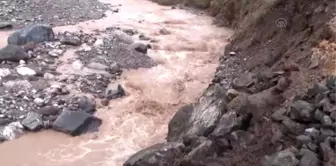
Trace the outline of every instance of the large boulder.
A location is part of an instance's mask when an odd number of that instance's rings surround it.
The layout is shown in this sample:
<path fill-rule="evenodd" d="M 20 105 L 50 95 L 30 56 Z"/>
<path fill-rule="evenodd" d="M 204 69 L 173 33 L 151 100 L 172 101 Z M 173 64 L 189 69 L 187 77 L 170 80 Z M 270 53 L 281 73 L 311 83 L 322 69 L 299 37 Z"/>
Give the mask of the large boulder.
<path fill-rule="evenodd" d="M 36 43 L 38 43 L 46 41 L 51 41 L 55 39 L 54 33 L 52 27 L 48 25 L 38 24 L 36 25 L 29 26 L 15 32 L 8 37 L 8 43 L 11 44 L 20 45 L 24 45 L 31 42 Z"/>
<path fill-rule="evenodd" d="M 157 144 L 145 149 L 138 152 L 132 156 L 125 162 L 123 166 L 170 166 L 174 164 L 179 157 L 183 154 L 183 150 L 184 146 L 182 143 L 170 142 L 171 143 L 167 143 Z"/>
<path fill-rule="evenodd" d="M 54 130 L 66 133 L 67 134 L 74 136 L 82 134 L 88 132 L 93 132 L 98 131 L 98 129 L 102 122 L 102 120 L 88 113 L 80 111 L 70 111 L 64 110 L 54 122 L 53 121 L 52 127 Z"/>
<path fill-rule="evenodd" d="M 20 60 L 24 60 L 25 61 L 29 59 L 29 56 L 21 46 L 14 45 L 12 44 L 8 44 L 7 46 L 1 49 L 0 50 L 0 62 L 5 61 L 16 62 L 20 62 Z"/>
<path fill-rule="evenodd" d="M 183 136 L 190 135 L 205 136 L 211 133 L 216 126 L 220 118 L 225 110 L 226 103 L 225 94 L 224 90 L 220 86 L 216 85 L 208 88 L 204 94 L 194 106 L 188 106 L 184 107 L 177 112 L 172 119 L 169 124 L 169 129 L 168 134 L 167 141 L 177 141 L 182 140 Z"/>

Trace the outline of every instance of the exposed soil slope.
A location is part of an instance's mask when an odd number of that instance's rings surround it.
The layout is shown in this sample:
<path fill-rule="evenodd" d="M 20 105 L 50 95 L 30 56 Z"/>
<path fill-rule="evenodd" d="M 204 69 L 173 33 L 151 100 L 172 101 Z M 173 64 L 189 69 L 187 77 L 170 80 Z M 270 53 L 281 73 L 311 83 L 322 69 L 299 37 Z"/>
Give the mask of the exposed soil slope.
<path fill-rule="evenodd" d="M 212 14 L 217 16 L 217 23 L 227 26 L 236 27 L 237 31 L 225 51 L 212 83 L 197 103 L 181 108 L 175 115 L 169 124 L 168 143 L 154 146 L 138 153 L 124 164 L 137 166 L 156 163 L 157 164 L 192 166 L 218 165 L 237 166 L 269 165 L 282 166 L 290 164 L 297 165 L 299 161 L 304 164 L 309 157 L 305 158 L 306 153 L 296 160 L 293 150 L 281 151 L 292 159 L 289 163 L 281 162 L 281 155 L 271 157 L 267 161 L 263 160 L 265 155 L 269 155 L 292 146 L 302 148 L 295 137 L 300 134 L 311 121 L 302 123 L 301 119 L 297 120 L 293 117 L 281 119 L 279 124 L 273 120 L 272 114 L 281 108 L 282 115 L 289 115 L 297 105 L 293 104 L 293 99 L 299 99 L 306 100 L 305 96 L 308 89 L 312 84 L 326 79 L 326 75 L 335 75 L 336 46 L 335 41 L 335 3 L 330 0 L 321 1 L 301 0 L 292 1 L 288 0 L 258 1 L 252 4 L 247 1 L 221 0 L 212 0 L 209 10 Z M 315 160 L 319 166 L 324 159 L 325 164 L 334 162 L 320 151 L 312 154 L 321 157 Z M 226 87 L 227 83 L 232 83 L 233 90 Z M 335 149 L 331 149 L 326 153 L 335 154 Z M 329 93 L 334 93 L 332 87 Z M 311 107 L 309 103 L 301 102 Z M 321 127 L 321 122 L 315 122 Z M 325 136 L 322 140 L 329 140 Z M 319 141 L 315 142 L 319 147 Z M 319 148 L 324 149 L 321 144 Z M 335 138 L 329 135 L 330 139 Z"/>

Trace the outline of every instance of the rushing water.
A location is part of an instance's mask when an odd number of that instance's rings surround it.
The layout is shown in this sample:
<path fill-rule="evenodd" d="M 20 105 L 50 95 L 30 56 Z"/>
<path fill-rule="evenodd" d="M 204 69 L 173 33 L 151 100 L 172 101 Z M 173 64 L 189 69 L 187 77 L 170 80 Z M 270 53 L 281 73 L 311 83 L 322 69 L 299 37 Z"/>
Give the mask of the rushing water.
<path fill-rule="evenodd" d="M 134 28 L 150 37 L 160 40 L 154 48 L 148 55 L 158 62 L 158 66 L 148 69 L 129 70 L 123 72 L 120 81 L 127 91 L 127 96 L 110 102 L 108 107 L 99 108 L 96 115 L 104 120 L 99 133 L 76 137 L 72 137 L 52 131 L 46 131 L 35 133 L 29 133 L 18 139 L 0 144 L 0 159 L 1 165 L 10 166 L 72 166 L 76 165 L 87 166 L 121 166 L 128 157 L 137 151 L 153 144 L 164 141 L 167 131 L 167 124 L 175 112 L 184 104 L 194 102 L 201 94 L 208 85 L 215 71 L 219 58 L 228 39 L 232 33 L 229 29 L 219 28 L 212 25 L 212 18 L 200 13 L 160 6 L 149 1 L 139 0 L 101 0 L 105 3 L 110 3 L 114 5 L 121 4 L 119 13 L 111 14 L 107 13 L 107 17 L 99 20 L 83 22 L 76 25 L 56 27 L 55 31 L 78 31 L 91 32 L 96 29 L 102 29 L 113 26 L 128 27 Z M 0 46 L 4 46 L 7 32 L 0 32 Z M 168 35 L 160 35 L 159 30 L 164 27 L 172 33 Z M 73 50 L 65 55 L 67 60 L 73 56 Z"/>

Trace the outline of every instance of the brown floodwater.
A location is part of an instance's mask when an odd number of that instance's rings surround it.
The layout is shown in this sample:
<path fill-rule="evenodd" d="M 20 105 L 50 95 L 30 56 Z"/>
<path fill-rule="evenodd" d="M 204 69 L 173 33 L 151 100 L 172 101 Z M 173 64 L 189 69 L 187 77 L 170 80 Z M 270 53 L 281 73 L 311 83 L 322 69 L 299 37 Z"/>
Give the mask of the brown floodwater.
<path fill-rule="evenodd" d="M 164 141 L 167 131 L 167 124 L 176 111 L 185 104 L 195 102 L 207 87 L 214 75 L 218 62 L 219 57 L 222 53 L 227 40 L 232 34 L 231 29 L 219 28 L 212 24 L 212 18 L 199 12 L 163 7 L 149 1 L 141 0 L 101 0 L 105 3 L 110 3 L 114 5 L 121 4 L 119 13 L 112 14 L 107 12 L 107 17 L 99 20 L 83 22 L 75 25 L 56 27 L 55 31 L 78 31 L 91 32 L 97 29 L 103 30 L 107 27 L 116 26 L 127 28 L 133 28 L 159 41 L 148 54 L 160 65 L 147 69 L 128 70 L 124 71 L 119 81 L 126 89 L 127 95 L 123 98 L 111 101 L 108 107 L 100 107 L 95 115 L 104 120 L 98 133 L 74 137 L 52 131 L 44 131 L 36 133 L 29 133 L 15 140 L 0 144 L 0 157 L 1 165 L 8 166 L 72 166 L 76 165 L 87 166 L 121 166 L 128 157 L 143 148 Z M 0 32 L 0 47 L 4 46 L 9 32 Z M 68 60 L 73 57 L 74 51 L 70 50 L 62 58 Z M 163 27 L 172 33 L 164 36 L 158 32 Z M 62 72 L 68 68 L 65 60 L 58 70 Z"/>

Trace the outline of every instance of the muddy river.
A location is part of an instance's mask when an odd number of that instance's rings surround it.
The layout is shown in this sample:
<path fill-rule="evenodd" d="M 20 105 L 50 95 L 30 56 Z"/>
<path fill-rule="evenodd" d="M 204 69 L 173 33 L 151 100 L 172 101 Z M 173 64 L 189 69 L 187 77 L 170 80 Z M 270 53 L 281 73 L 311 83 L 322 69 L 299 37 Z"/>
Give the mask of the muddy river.
<path fill-rule="evenodd" d="M 149 1 L 139 0 L 102 0 L 103 3 L 121 4 L 119 13 L 106 13 L 107 17 L 99 20 L 83 22 L 76 25 L 56 27 L 54 31 L 77 31 L 82 30 L 89 33 L 97 29 L 102 30 L 107 27 L 114 26 L 133 28 L 159 41 L 153 49 L 147 54 L 160 65 L 147 69 L 125 70 L 119 81 L 125 88 L 127 92 L 127 96 L 110 102 L 108 106 L 99 108 L 95 115 L 103 119 L 103 123 L 98 133 L 76 137 L 72 137 L 52 131 L 45 131 L 27 134 L 13 141 L 8 141 L 0 145 L 0 157 L 1 165 L 8 166 L 72 166 L 76 165 L 89 166 L 121 166 L 128 157 L 137 151 L 153 144 L 164 141 L 167 131 L 167 124 L 176 111 L 185 104 L 193 102 L 201 95 L 212 79 L 218 64 L 218 60 L 228 39 L 232 33 L 231 29 L 219 28 L 212 24 L 212 18 L 200 12 L 160 6 Z M 5 46 L 7 32 L 0 32 L 0 47 Z M 170 34 L 163 35 L 158 31 L 164 27 Z M 73 51 L 64 56 L 71 59 Z"/>

